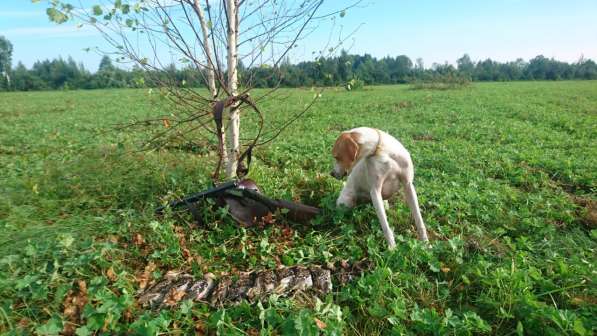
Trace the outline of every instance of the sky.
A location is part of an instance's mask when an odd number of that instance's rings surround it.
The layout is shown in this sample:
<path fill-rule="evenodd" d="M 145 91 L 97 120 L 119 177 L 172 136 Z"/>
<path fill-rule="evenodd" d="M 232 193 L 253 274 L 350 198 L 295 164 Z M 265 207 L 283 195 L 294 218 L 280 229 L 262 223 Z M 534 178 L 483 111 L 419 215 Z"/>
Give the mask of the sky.
<path fill-rule="evenodd" d="M 344 32 L 358 28 L 346 46 L 351 53 L 368 53 L 376 57 L 408 55 L 413 61 L 420 56 L 427 67 L 435 63 L 454 62 L 466 52 L 475 60 L 491 59 L 501 61 L 509 61 L 521 58 L 528 60 L 540 54 L 550 58 L 574 63 L 581 57 L 597 60 L 597 0 L 405 0 L 363 0 L 361 5 L 348 11 L 342 19 L 338 18 L 336 27 L 342 26 Z M 101 56 L 93 52 L 85 52 L 86 48 L 107 48 L 107 44 L 92 27 L 77 28 L 74 23 L 56 24 L 50 22 L 45 13 L 47 2 L 41 1 L 33 4 L 30 0 L 0 0 L 0 35 L 9 39 L 13 45 L 13 67 L 19 61 L 29 67 L 37 60 L 71 56 L 91 71 L 96 71 Z M 329 26 L 323 25 L 306 39 L 301 41 L 290 57 L 292 62 L 311 59 L 313 50 L 320 50 L 329 39 Z M 341 7 L 350 1 L 344 0 L 328 0 L 323 11 Z M 85 5 L 94 5 L 98 0 L 78 0 Z"/>

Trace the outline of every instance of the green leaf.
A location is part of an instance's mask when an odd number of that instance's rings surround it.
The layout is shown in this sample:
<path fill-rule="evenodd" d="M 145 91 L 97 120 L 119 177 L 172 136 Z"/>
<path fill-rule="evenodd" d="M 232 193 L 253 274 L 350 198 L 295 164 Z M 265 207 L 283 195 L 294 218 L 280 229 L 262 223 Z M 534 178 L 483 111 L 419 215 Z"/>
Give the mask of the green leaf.
<path fill-rule="evenodd" d="M 127 14 L 130 12 L 130 5 L 126 4 L 125 4 L 123 5 L 122 5 L 121 9 L 122 13 L 126 15 Z"/>
<path fill-rule="evenodd" d="M 208 29 L 212 30 L 211 29 L 213 28 L 213 24 L 211 20 L 210 19 L 207 23 L 207 25 Z"/>
<path fill-rule="evenodd" d="M 182 314 L 187 315 L 191 312 L 193 305 L 193 301 L 191 300 L 186 300 L 181 303 L 180 308 Z"/>
<path fill-rule="evenodd" d="M 101 6 L 97 5 L 94 5 L 92 9 L 93 13 L 93 15 L 98 16 L 102 15 L 103 13 Z"/>
<path fill-rule="evenodd" d="M 65 248 L 69 248 L 73 243 L 75 239 L 74 238 L 72 235 L 67 233 L 67 234 L 62 235 L 60 238 L 60 244 Z"/>
<path fill-rule="evenodd" d="M 42 335 L 57 335 L 62 331 L 63 327 L 63 323 L 61 319 L 57 317 L 54 317 L 47 321 L 47 323 L 40 326 L 35 330 L 37 334 Z"/>
<path fill-rule="evenodd" d="M 587 334 L 587 331 L 584 326 L 581 320 L 580 319 L 576 319 L 574 323 L 573 330 L 579 335 L 583 336 Z"/>
<path fill-rule="evenodd" d="M 65 22 L 68 20 L 68 16 L 63 13 L 60 11 L 54 8 L 47 8 L 46 12 L 50 20 L 51 21 L 60 24 Z"/>
<path fill-rule="evenodd" d="M 342 19 L 346 14 L 346 11 L 344 10 L 342 10 L 339 15 Z"/>
<path fill-rule="evenodd" d="M 400 324 L 400 320 L 397 317 L 391 316 L 387 318 L 388 322 L 392 325 L 398 325 Z"/>
<path fill-rule="evenodd" d="M 291 266 L 295 264 L 295 262 L 293 258 L 291 256 L 287 255 L 283 255 L 281 259 L 282 259 L 282 263 L 287 266 Z"/>
<path fill-rule="evenodd" d="M 91 330 L 86 326 L 82 326 L 82 327 L 77 328 L 75 334 L 78 336 L 88 336 L 93 334 Z"/>
<path fill-rule="evenodd" d="M 33 276 L 32 276 L 28 274 L 22 278 L 18 279 L 15 283 L 15 289 L 19 290 L 22 289 L 29 287 L 31 283 L 32 283 L 37 280 L 37 277 Z"/>
<path fill-rule="evenodd" d="M 126 24 L 128 27 L 132 27 L 134 22 L 132 19 L 126 19 Z"/>
<path fill-rule="evenodd" d="M 438 273 L 440 270 L 439 264 L 436 262 L 428 262 L 429 267 L 432 272 Z"/>
<path fill-rule="evenodd" d="M 312 317 L 307 310 L 303 309 L 299 313 L 294 319 L 294 330 L 291 334 L 303 335 L 307 336 L 308 335 L 318 335 L 319 333 L 318 329 Z M 285 331 L 289 332 L 292 330 L 287 330 Z"/>
<path fill-rule="evenodd" d="M 517 335 L 522 336 L 524 335 L 524 331 L 523 324 L 522 325 L 521 321 L 519 321 L 517 322 L 516 331 Z"/>
<path fill-rule="evenodd" d="M 27 256 L 33 256 L 35 255 L 37 250 L 36 250 L 35 246 L 29 244 L 25 247 L 24 251 Z"/>

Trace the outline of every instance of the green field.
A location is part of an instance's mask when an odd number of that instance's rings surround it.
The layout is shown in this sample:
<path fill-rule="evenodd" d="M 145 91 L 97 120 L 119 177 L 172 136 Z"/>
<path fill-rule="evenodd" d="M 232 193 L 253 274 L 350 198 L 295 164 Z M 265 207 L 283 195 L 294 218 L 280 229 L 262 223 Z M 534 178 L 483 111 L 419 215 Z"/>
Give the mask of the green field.
<path fill-rule="evenodd" d="M 155 217 L 152 210 L 159 202 L 207 188 L 215 156 L 201 151 L 169 150 L 137 152 L 139 141 L 148 137 L 143 131 L 113 131 L 113 124 L 162 113 L 158 95 L 142 90 L 0 93 L 0 332 L 54 334 L 63 330 L 86 334 L 218 333 L 223 334 L 347 334 L 364 335 L 409 334 L 592 335 L 597 329 L 596 245 L 597 239 L 597 81 L 482 83 L 458 90 L 413 90 L 406 86 L 367 87 L 362 91 L 327 90 L 311 111 L 268 146 L 259 149 L 250 175 L 267 195 L 297 200 L 324 208 L 324 214 L 308 226 L 281 221 L 264 229 L 240 229 L 222 212 L 204 211 L 207 227 L 191 229 L 189 217 Z M 256 305 L 243 304 L 217 310 L 202 304 L 183 303 L 178 309 L 147 312 L 136 304 L 139 275 L 151 261 L 158 266 L 151 276 L 157 279 L 170 269 L 183 269 L 196 274 L 271 268 L 277 265 L 314 264 L 367 257 L 374 261 L 375 268 L 358 280 L 319 300 L 308 297 L 273 297 Z M 331 146 L 340 131 L 358 126 L 378 127 L 394 135 L 410 150 L 416 167 L 415 181 L 423 215 L 433 241 L 430 249 L 418 242 L 407 206 L 399 198 L 391 203 L 388 218 L 397 236 L 397 249 L 388 251 L 373 208 L 367 204 L 347 213 L 333 207 L 342 184 L 328 175 L 332 165 Z M 303 107 L 313 96 L 312 90 L 281 90 L 278 97 L 262 104 L 267 120 L 275 124 Z M 86 302 L 73 317 L 67 298 L 81 280 L 87 284 Z M 319 329 L 314 320 L 324 321 L 325 328 Z"/>

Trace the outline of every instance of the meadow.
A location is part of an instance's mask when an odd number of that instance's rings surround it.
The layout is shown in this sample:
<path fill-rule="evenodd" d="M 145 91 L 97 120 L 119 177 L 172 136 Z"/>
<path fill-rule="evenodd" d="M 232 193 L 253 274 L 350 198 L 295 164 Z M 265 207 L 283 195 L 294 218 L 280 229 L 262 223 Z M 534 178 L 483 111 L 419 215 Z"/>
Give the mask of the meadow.
<path fill-rule="evenodd" d="M 548 82 L 477 83 L 459 90 L 414 90 L 409 85 L 369 87 L 356 91 L 328 88 L 311 111 L 269 145 L 258 149 L 249 175 L 268 196 L 297 200 L 323 208 L 323 214 L 308 225 L 300 225 L 280 219 L 265 228 L 240 228 L 222 211 L 202 211 L 206 226 L 197 226 L 185 215 L 154 216 L 153 209 L 164 201 L 209 187 L 214 158 L 203 147 L 137 152 L 139 142 L 147 137 L 146 131 L 114 130 L 114 124 L 159 114 L 163 106 L 156 92 L 128 89 L 75 91 L 0 93 L 0 333 L 23 334 L 211 334 L 372 335 L 407 334 L 592 335 L 597 329 L 596 245 L 597 241 L 597 81 L 562 81 Z M 298 296 L 289 298 L 273 296 L 263 302 L 216 309 L 205 304 L 184 302 L 175 308 L 152 312 L 137 305 L 135 297 L 141 282 L 159 278 L 170 269 L 182 269 L 197 275 L 262 269 L 285 265 L 310 265 L 368 257 L 375 266 L 362 277 L 324 297 Z M 397 249 L 388 251 L 372 206 L 364 204 L 353 211 L 336 210 L 334 203 L 342 184 L 328 175 L 332 165 L 331 146 L 340 131 L 358 126 L 376 127 L 395 135 L 410 151 L 416 167 L 415 184 L 432 243 L 430 248 L 418 241 L 407 206 L 398 198 L 390 203 L 389 220 L 397 236 Z M 308 103 L 315 93 L 308 89 L 286 89 L 262 105 L 268 121 L 275 125 Z M 243 119 L 244 134 L 251 134 L 251 116 Z"/>

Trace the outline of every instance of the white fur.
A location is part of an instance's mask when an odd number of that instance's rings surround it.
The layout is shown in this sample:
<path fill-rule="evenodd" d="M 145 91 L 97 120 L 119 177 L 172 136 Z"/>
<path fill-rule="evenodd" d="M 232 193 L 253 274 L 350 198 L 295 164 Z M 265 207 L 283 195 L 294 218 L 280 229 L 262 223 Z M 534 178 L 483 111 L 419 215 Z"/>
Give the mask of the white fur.
<path fill-rule="evenodd" d="M 420 240 L 428 241 L 427 232 L 421 215 L 417 197 L 413 183 L 414 175 L 414 167 L 409 153 L 400 142 L 390 135 L 372 128 L 361 127 L 344 132 L 356 133 L 360 135 L 358 140 L 359 150 L 357 159 L 348 173 L 348 178 L 337 200 L 337 205 L 352 207 L 362 201 L 371 201 L 375 209 L 385 237 L 390 248 L 395 248 L 394 234 L 388 223 L 384 205 L 384 200 L 389 198 L 397 192 L 403 185 L 405 198 L 413 216 Z M 334 170 L 335 176 L 343 176 L 344 171 L 337 161 Z"/>

